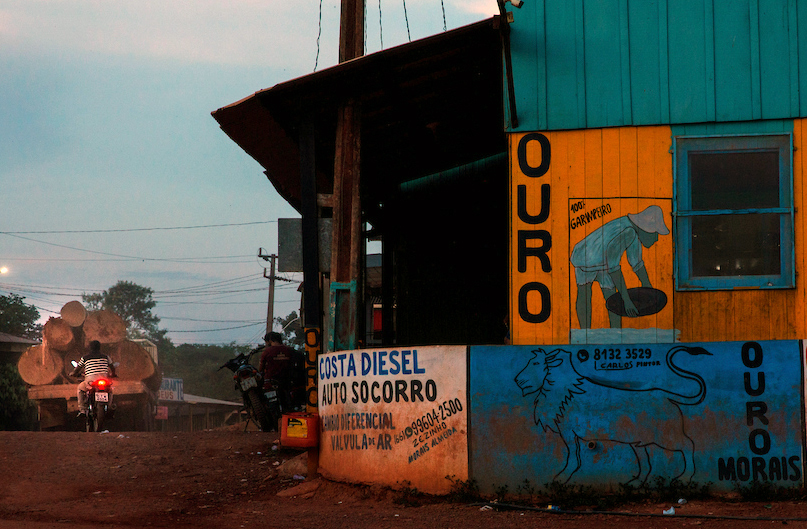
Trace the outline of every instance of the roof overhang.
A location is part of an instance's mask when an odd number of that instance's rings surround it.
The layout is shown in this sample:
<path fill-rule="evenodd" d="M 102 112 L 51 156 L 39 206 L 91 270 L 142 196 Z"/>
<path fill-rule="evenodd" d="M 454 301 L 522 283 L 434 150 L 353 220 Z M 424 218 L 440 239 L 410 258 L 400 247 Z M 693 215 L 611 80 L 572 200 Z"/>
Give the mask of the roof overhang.
<path fill-rule="evenodd" d="M 282 83 L 211 113 L 226 134 L 261 165 L 280 195 L 300 211 L 300 158 L 298 146 L 299 132 L 303 123 L 310 122 L 314 130 L 316 145 L 317 190 L 321 193 L 332 193 L 337 109 L 349 100 L 357 101 L 361 109 L 361 167 L 363 196 L 371 195 L 376 198 L 395 191 L 401 183 L 480 160 L 505 151 L 502 88 L 502 47 L 497 16 L 489 19 L 404 45 L 361 57 L 318 72 Z"/>

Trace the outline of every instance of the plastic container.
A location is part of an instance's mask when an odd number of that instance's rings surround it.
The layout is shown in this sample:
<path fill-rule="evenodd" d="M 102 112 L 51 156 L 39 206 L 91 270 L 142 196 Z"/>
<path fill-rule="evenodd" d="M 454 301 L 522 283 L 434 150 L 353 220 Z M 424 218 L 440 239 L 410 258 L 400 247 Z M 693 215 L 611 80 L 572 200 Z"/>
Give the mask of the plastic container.
<path fill-rule="evenodd" d="M 285 447 L 308 448 L 318 446 L 319 436 L 319 418 L 317 414 L 300 412 L 295 413 L 283 414 L 281 421 L 281 445 Z"/>

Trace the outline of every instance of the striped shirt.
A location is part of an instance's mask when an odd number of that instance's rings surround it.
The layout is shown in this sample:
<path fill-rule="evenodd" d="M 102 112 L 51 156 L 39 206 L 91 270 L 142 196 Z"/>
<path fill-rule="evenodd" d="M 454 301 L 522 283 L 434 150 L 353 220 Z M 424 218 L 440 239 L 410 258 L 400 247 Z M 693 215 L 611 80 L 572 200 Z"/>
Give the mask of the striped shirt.
<path fill-rule="evenodd" d="M 96 376 L 109 376 L 112 363 L 109 357 L 99 352 L 100 353 L 91 353 L 82 358 L 79 362 L 76 369 L 80 369 L 83 368 L 85 378 Z"/>

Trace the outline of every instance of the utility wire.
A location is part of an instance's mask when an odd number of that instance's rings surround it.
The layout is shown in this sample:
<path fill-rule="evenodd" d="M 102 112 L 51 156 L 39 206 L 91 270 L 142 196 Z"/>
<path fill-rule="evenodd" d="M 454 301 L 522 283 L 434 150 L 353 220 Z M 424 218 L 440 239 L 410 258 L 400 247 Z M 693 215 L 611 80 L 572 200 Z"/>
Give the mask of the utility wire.
<path fill-rule="evenodd" d="M 239 302 L 209 301 L 205 302 L 195 301 L 188 301 L 184 302 L 180 301 L 158 302 L 161 306 L 186 305 L 261 305 L 266 306 L 266 300 L 261 301 L 253 301 L 255 302 L 247 301 Z M 299 300 L 275 300 L 275 304 L 299 303 Z"/>
<path fill-rule="evenodd" d="M 38 231 L 0 231 L 0 234 L 14 235 L 23 234 L 61 234 L 84 233 L 112 233 L 131 232 L 154 231 L 176 230 L 199 229 L 240 226 L 263 224 L 277 223 L 277 219 L 272 221 L 259 221 L 240 223 L 214 224 L 208 225 L 179 226 L 171 227 L 136 228 L 126 229 L 106 229 L 84 230 L 60 230 Z"/>
<path fill-rule="evenodd" d="M 262 341 L 265 334 L 265 328 L 263 329 L 258 331 L 252 335 L 250 339 L 246 343 L 250 344 L 255 342 Z"/>
<path fill-rule="evenodd" d="M 181 321 L 203 322 L 208 323 L 241 323 L 256 324 L 265 323 L 265 319 L 261 320 L 222 320 L 200 319 L 191 318 L 171 317 L 163 317 L 159 319 L 162 321 L 166 320 Z"/>
<path fill-rule="evenodd" d="M 197 330 L 184 330 L 180 331 L 176 330 L 168 330 L 167 333 L 191 333 L 212 332 L 228 330 L 238 329 L 255 326 L 256 325 L 265 325 L 265 321 L 261 322 L 243 325 L 224 328 L 211 329 Z"/>
<path fill-rule="evenodd" d="M 267 287 L 263 286 L 254 288 L 246 289 L 222 290 L 213 290 L 197 292 L 190 292 L 162 295 L 158 298 L 185 297 L 189 297 L 204 296 L 222 294 L 231 294 L 247 292 L 265 291 Z"/>
<path fill-rule="evenodd" d="M 102 255 L 140 261 L 172 262 L 203 264 L 208 264 L 204 257 L 200 258 L 152 258 L 102 252 L 48 242 L 6 232 L 0 232 L 0 235 L 17 238 L 50 246 L 73 250 L 98 255 Z M 221 259 L 217 257 L 216 259 Z"/>
<path fill-rule="evenodd" d="M 152 291 L 152 297 L 156 302 L 162 298 L 179 297 L 185 295 L 192 297 L 203 295 L 210 295 L 231 294 L 254 291 L 263 291 L 267 288 L 263 284 L 263 275 L 251 274 L 250 275 L 184 288 L 160 291 Z M 53 286 L 11 283 L 0 283 L 0 291 L 14 291 L 55 296 L 66 296 L 73 297 L 99 290 L 95 288 L 57 287 Z M 260 287 L 248 289 L 233 288 L 251 283 L 261 283 Z M 294 288 L 296 285 L 279 285 L 277 289 Z M 226 291 L 221 289 L 227 287 Z M 290 280 L 294 282 L 300 281 Z"/>
<path fill-rule="evenodd" d="M 379 25 L 380 47 L 383 51 L 384 48 L 383 41 L 383 32 L 382 17 L 382 13 L 381 0 L 378 0 Z"/>
<path fill-rule="evenodd" d="M 406 5 L 406 0 L 402 0 L 404 13 L 406 24 L 407 33 L 409 42 L 411 42 L 411 37 L 408 18 L 407 10 Z"/>
<path fill-rule="evenodd" d="M 206 288 L 213 286 L 221 286 L 227 284 L 240 283 L 244 283 L 263 279 L 263 276 L 257 273 L 251 274 L 234 278 L 215 282 L 170 290 L 159 291 L 155 291 L 154 294 L 171 294 L 191 291 L 199 289 Z"/>
<path fill-rule="evenodd" d="M 251 263 L 254 259 L 244 260 L 234 260 L 222 261 L 228 259 L 254 258 L 254 255 L 238 255 L 236 256 L 218 256 L 202 257 L 174 258 L 177 262 L 200 264 L 228 264 Z M 3 261 L 34 262 L 129 262 L 133 260 L 132 258 L 87 259 L 75 258 L 15 258 L 3 257 Z M 217 263 L 212 261 L 216 260 L 223 260 Z M 205 262 L 202 260 L 211 260 L 211 262 Z M 142 260 L 138 258 L 135 260 Z"/>
<path fill-rule="evenodd" d="M 317 33 L 316 45 L 317 49 L 315 61 L 314 72 L 316 72 L 318 64 L 318 60 L 320 52 L 320 42 L 322 26 L 322 10 L 323 0 L 320 0 L 319 5 L 318 35 Z"/>

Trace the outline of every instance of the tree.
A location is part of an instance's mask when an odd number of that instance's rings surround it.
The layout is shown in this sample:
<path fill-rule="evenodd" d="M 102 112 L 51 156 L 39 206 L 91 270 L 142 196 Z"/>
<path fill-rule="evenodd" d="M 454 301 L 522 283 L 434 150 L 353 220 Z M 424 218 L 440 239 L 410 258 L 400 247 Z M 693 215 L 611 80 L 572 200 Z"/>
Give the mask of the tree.
<path fill-rule="evenodd" d="M 0 408 L 0 430 L 8 431 L 13 430 L 31 430 L 34 426 L 36 408 L 28 398 L 27 389 L 16 367 L 12 364 L 0 363 L 0 400 L 3 404 Z"/>
<path fill-rule="evenodd" d="M 182 344 L 160 353 L 160 366 L 164 377 L 183 379 L 184 391 L 191 394 L 230 401 L 238 401 L 240 395 L 234 388 L 232 372 L 226 369 L 218 370 L 222 365 L 230 359 L 242 352 L 246 353 L 251 349 L 247 346 L 233 344 L 223 346 L 199 344 Z M 257 357 L 253 357 L 253 363 L 257 361 Z"/>
<path fill-rule="evenodd" d="M 275 323 L 281 327 L 281 333 L 284 337 L 284 342 L 291 347 L 298 350 L 304 350 L 305 344 L 305 338 L 300 319 L 295 311 L 293 311 L 284 318 L 280 317 L 275 317 Z"/>
<path fill-rule="evenodd" d="M 96 310 L 103 309 L 112 311 L 122 318 L 127 324 L 127 337 L 131 339 L 145 338 L 155 343 L 161 350 L 169 346 L 170 342 L 166 337 L 167 331 L 158 328 L 160 319 L 152 313 L 152 309 L 156 306 L 156 302 L 152 299 L 153 289 L 127 281 L 118 281 L 114 286 L 100 293 L 82 294 L 82 299 L 89 310 Z"/>
<path fill-rule="evenodd" d="M 0 363 L 0 424 L 0 430 L 24 430 L 31 429 L 33 425 L 35 408 L 27 396 L 27 389 L 15 365 L 11 364 Z M 23 303 L 24 297 L 13 294 L 6 296 L 0 296 L 0 332 L 31 339 L 41 339 L 42 325 L 36 323 L 40 316 L 38 310 L 33 306 Z"/>
<path fill-rule="evenodd" d="M 26 304 L 22 301 L 26 298 L 15 294 L 11 293 L 7 296 L 0 296 L 0 331 L 14 336 L 32 339 L 41 339 L 42 325 L 36 323 L 40 316 L 39 312 L 34 306 Z"/>

